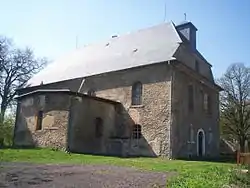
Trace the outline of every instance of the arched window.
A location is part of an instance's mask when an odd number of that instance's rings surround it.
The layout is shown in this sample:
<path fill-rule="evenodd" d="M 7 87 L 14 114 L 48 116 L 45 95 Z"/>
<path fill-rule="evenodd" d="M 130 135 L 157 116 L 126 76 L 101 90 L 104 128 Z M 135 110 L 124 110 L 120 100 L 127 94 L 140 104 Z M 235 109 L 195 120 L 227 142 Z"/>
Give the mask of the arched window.
<path fill-rule="evenodd" d="M 89 89 L 91 90 L 88 90 L 87 94 L 90 96 L 96 96 L 96 94 L 94 90 L 93 89 Z"/>
<path fill-rule="evenodd" d="M 134 124 L 133 131 L 133 138 L 136 139 L 140 139 L 142 134 L 141 133 L 141 125 L 136 124 L 135 126 Z"/>
<path fill-rule="evenodd" d="M 206 152 L 205 145 L 206 141 L 205 140 L 206 138 L 205 133 L 203 129 L 199 129 L 197 132 L 197 156 L 204 156 Z"/>
<path fill-rule="evenodd" d="M 102 118 L 98 117 L 95 119 L 95 134 L 97 138 L 98 138 L 102 137 L 103 133 L 103 122 Z"/>
<path fill-rule="evenodd" d="M 132 89 L 132 105 L 140 105 L 142 102 L 142 84 L 141 82 L 137 82 L 133 84 Z"/>

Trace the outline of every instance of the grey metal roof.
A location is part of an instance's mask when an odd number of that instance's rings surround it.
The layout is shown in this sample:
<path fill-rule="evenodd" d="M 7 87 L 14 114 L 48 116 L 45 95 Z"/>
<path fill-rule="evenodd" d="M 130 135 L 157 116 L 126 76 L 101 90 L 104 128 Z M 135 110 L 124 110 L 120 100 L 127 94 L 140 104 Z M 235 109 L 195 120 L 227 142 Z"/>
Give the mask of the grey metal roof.
<path fill-rule="evenodd" d="M 38 85 L 42 82 L 45 84 L 65 80 L 94 75 L 102 73 L 120 70 L 156 63 L 175 59 L 173 56 L 182 41 L 178 33 L 177 32 L 173 23 L 166 23 L 144 29 L 124 35 L 112 38 L 105 42 L 84 47 L 85 48 L 78 49 L 64 56 L 53 62 L 40 72 L 28 81 L 27 86 L 34 86 Z"/>

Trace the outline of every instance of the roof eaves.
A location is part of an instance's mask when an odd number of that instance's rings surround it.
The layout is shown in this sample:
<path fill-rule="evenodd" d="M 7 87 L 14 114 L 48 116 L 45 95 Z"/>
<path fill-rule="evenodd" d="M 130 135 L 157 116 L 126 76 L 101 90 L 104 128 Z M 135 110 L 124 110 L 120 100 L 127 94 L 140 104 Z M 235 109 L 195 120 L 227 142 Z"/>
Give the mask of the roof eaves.
<path fill-rule="evenodd" d="M 48 93 L 46 92 L 53 93 L 67 93 L 71 95 L 75 95 L 81 97 L 91 98 L 95 100 L 106 102 L 113 104 L 120 104 L 120 102 L 108 99 L 98 97 L 94 96 L 89 96 L 89 95 L 77 92 L 70 91 L 69 89 L 37 89 L 39 90 L 35 90 L 31 92 L 23 94 L 24 95 L 20 95 L 16 97 L 15 98 L 15 99 L 19 99 L 23 97 L 37 93 Z"/>
<path fill-rule="evenodd" d="M 198 30 L 194 24 L 192 22 L 188 21 L 185 21 L 181 23 L 175 26 L 178 27 L 182 27 L 186 25 L 190 25 L 197 31 Z"/>
<path fill-rule="evenodd" d="M 23 97 L 26 96 L 41 92 L 70 92 L 70 90 L 68 89 L 38 89 L 33 91 L 20 95 L 15 97 L 15 99 L 18 99 Z"/>
<path fill-rule="evenodd" d="M 82 97 L 91 98 L 95 100 L 96 100 L 109 103 L 114 104 L 122 104 L 118 101 L 112 100 L 99 97 L 87 95 L 88 94 L 79 93 L 75 92 L 71 92 L 69 93 L 74 94 L 81 97 L 82 95 Z"/>
<path fill-rule="evenodd" d="M 211 67 L 212 67 L 212 64 L 209 63 L 201 53 L 197 50 L 196 49 L 195 54 L 204 61 Z"/>

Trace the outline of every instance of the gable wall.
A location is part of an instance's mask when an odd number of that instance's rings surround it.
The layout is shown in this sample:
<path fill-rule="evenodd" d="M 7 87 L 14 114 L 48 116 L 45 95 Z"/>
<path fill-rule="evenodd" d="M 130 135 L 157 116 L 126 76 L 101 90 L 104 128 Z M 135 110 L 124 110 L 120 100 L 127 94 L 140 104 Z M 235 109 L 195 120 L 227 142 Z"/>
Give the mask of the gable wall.
<path fill-rule="evenodd" d="M 198 61 L 199 65 L 199 74 L 203 75 L 205 77 L 212 82 L 214 81 L 213 76 L 210 65 L 206 63 L 206 62 L 191 51 L 187 45 L 183 44 L 178 48 L 178 49 L 175 54 L 176 59 L 181 62 L 185 64 L 187 66 L 195 70 L 195 61 Z"/>
<path fill-rule="evenodd" d="M 202 128 L 205 132 L 205 137 L 206 157 L 217 157 L 219 153 L 219 92 L 212 89 L 186 73 L 175 68 L 173 79 L 173 105 L 172 103 L 173 116 L 172 133 L 173 137 L 172 141 L 173 149 L 173 157 L 183 157 L 188 158 L 190 153 L 193 157 L 197 155 L 197 142 L 196 138 L 198 129 Z M 211 97 L 211 114 L 204 111 L 203 104 L 203 99 L 201 91 L 208 93 Z M 188 107 L 188 86 L 189 84 L 193 85 L 194 91 L 194 110 L 195 111 L 191 112 Z M 193 141 L 195 142 L 190 143 L 191 140 L 190 135 L 190 127 L 191 123 L 193 127 Z M 209 137 L 209 129 L 211 129 L 213 135 L 212 137 L 212 141 L 210 144 L 208 143 Z"/>

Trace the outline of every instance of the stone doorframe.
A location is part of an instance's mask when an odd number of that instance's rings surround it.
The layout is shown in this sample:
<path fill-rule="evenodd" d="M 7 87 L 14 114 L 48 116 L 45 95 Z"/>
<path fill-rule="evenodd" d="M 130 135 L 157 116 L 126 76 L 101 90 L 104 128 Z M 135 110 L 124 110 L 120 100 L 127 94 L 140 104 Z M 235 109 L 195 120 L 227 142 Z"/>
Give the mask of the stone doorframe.
<path fill-rule="evenodd" d="M 203 137 L 202 138 L 202 144 L 201 142 L 202 146 L 202 156 L 204 156 L 206 151 L 205 144 L 205 132 L 201 127 L 197 132 L 197 141 L 196 139 L 197 143 L 196 141 L 197 145 L 197 156 L 199 156 L 199 143 L 200 145 L 199 140 L 199 133 L 202 133 Z"/>

